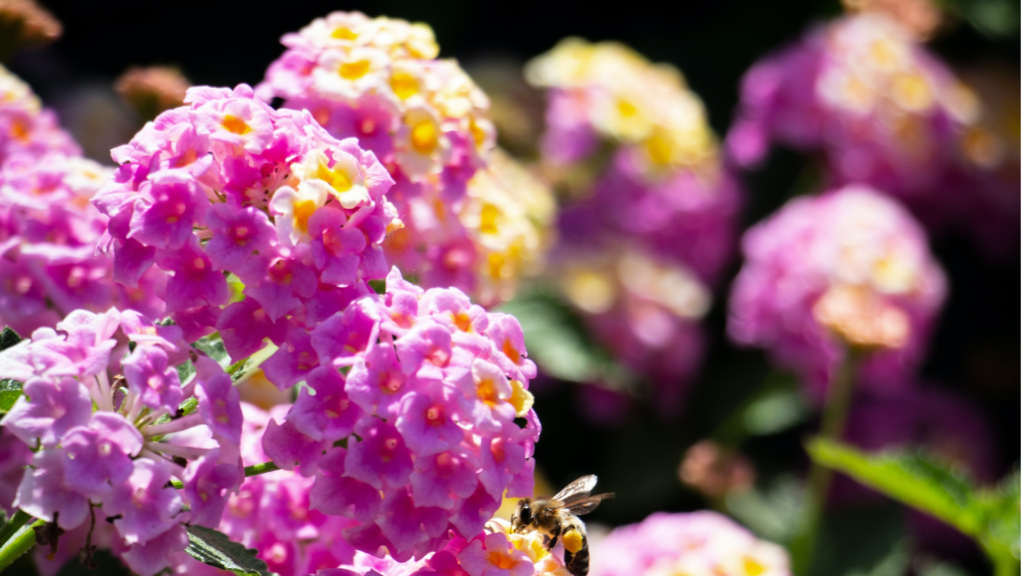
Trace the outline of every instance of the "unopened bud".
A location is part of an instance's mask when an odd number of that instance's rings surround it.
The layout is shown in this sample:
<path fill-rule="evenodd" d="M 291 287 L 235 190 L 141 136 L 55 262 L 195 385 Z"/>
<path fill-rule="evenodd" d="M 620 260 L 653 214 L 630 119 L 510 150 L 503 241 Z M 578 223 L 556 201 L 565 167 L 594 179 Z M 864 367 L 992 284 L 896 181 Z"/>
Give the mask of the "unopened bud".
<path fill-rule="evenodd" d="M 909 337 L 910 323 L 906 313 L 898 307 L 888 304 L 881 296 L 866 288 L 847 285 L 833 286 L 821 296 L 815 304 L 813 310 L 814 317 L 817 322 L 834 333 L 852 347 L 869 350 L 882 348 L 897 349 L 902 347 Z"/>
<path fill-rule="evenodd" d="M 843 0 L 843 5 L 848 12 L 857 13 L 868 12 L 881 13 L 898 22 L 916 38 L 923 41 L 932 37 L 943 22 L 943 16 L 939 5 L 932 0 Z"/>
<path fill-rule="evenodd" d="M 62 25 L 50 12 L 39 5 L 33 0 L 0 0 L 0 59 L 5 60 L 18 49 L 44 46 L 58 39 L 62 33 Z"/>
<path fill-rule="evenodd" d="M 163 66 L 132 67 L 115 82 L 115 90 L 136 112 L 145 122 L 152 119 L 162 112 L 182 105 L 187 91 L 191 84 L 177 69 Z"/>
<path fill-rule="evenodd" d="M 713 440 L 704 440 L 695 444 L 687 451 L 679 468 L 679 477 L 681 481 L 709 498 L 719 498 L 730 493 L 747 491 L 753 486 L 755 479 L 755 471 L 750 462 L 743 455 L 727 452 Z"/>

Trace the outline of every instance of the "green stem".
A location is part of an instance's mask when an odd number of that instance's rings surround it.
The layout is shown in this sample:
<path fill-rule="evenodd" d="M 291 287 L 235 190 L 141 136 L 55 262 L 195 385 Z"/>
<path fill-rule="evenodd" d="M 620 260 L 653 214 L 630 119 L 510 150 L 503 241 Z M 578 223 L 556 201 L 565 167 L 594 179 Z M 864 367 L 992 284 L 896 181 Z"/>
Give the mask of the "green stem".
<path fill-rule="evenodd" d="M 245 477 L 249 477 L 259 475 L 281 469 L 278 466 L 272 462 L 267 462 L 259 464 L 244 467 Z M 179 489 L 183 488 L 183 482 L 176 480 L 172 480 L 171 484 L 173 488 Z"/>
<path fill-rule="evenodd" d="M 808 479 L 803 521 L 803 525 L 791 544 L 794 573 L 799 576 L 807 576 L 811 568 L 816 540 L 832 478 L 832 471 L 816 463 L 812 463 Z M 857 366 L 861 355 L 857 350 L 846 348 L 842 362 L 831 383 L 823 414 L 820 435 L 829 440 L 839 440 L 843 435 L 854 387 Z"/>
<path fill-rule="evenodd" d="M 14 516 L 11 521 L 0 530 L 0 571 L 4 570 L 34 545 L 36 541 L 35 527 L 44 525 L 46 521 L 40 520 L 33 521 L 31 516 L 19 510 Z"/>

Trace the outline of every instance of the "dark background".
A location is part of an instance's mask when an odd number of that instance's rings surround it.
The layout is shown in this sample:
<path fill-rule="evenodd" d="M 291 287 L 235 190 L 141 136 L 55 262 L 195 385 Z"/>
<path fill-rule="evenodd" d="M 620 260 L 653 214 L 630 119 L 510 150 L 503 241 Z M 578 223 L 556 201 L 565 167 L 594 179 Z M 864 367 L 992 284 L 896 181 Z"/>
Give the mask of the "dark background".
<path fill-rule="evenodd" d="M 334 10 L 354 10 L 426 22 L 434 28 L 443 55 L 470 64 L 495 55 L 521 62 L 545 51 L 567 35 L 623 41 L 651 59 L 676 64 L 706 104 L 712 126 L 721 135 L 727 130 L 737 98 L 737 85 L 744 71 L 758 58 L 796 38 L 811 24 L 842 12 L 837 0 L 727 0 L 664 2 L 636 0 L 606 5 L 546 0 L 500 2 L 383 0 L 376 2 L 240 2 L 129 0 L 98 2 L 51 0 L 43 2 L 66 25 L 63 38 L 48 48 L 18 55 L 10 66 L 48 102 L 58 101 L 83 85 L 107 86 L 130 65 L 172 64 L 178 66 L 193 83 L 227 86 L 261 81 L 266 66 L 283 52 L 278 37 Z M 610 525 L 638 521 L 655 510 L 691 510 L 708 504 L 677 481 L 676 468 L 686 447 L 709 434 L 771 374 L 761 351 L 737 350 L 724 340 L 724 298 L 729 281 L 718 287 L 717 305 L 706 323 L 712 342 L 703 373 L 683 414 L 672 420 L 659 419 L 645 402 L 635 402 L 625 423 L 615 426 L 601 425 L 583 415 L 578 391 L 572 385 L 538 381 L 536 409 L 545 427 L 537 453 L 538 463 L 555 489 L 585 472 L 602 476 L 599 489 L 619 492 L 619 498 L 602 506 L 591 518 Z M 961 237 L 944 237 L 932 246 L 950 276 L 951 292 L 923 374 L 925 380 L 954 390 L 983 407 L 998 432 L 1001 470 L 1007 472 L 1020 456 L 1020 254 L 995 262 L 984 257 Z M 997 60 L 1015 70 L 1020 67 L 1019 34 L 991 39 L 963 22 L 953 25 L 931 46 L 956 67 Z M 763 171 L 746 175 L 748 192 L 746 223 L 756 222 L 781 205 L 800 174 L 804 160 L 792 152 L 776 151 Z M 766 478 L 779 470 L 799 471 L 806 464 L 798 441 L 815 427 L 813 420 L 779 435 L 747 441 L 743 449 Z M 975 570 L 984 570 L 977 556 L 960 561 Z"/>

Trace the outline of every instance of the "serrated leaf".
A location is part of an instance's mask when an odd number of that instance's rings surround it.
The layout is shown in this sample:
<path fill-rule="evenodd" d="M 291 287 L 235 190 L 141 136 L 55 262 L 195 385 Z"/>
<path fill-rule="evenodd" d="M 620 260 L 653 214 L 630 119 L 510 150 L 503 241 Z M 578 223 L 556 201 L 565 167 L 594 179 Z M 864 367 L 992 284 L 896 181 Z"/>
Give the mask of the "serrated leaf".
<path fill-rule="evenodd" d="M 616 362 L 592 338 L 579 317 L 569 306 L 554 295 L 538 290 L 517 298 L 503 305 L 501 311 L 515 316 L 523 328 L 525 342 L 529 355 L 546 373 L 563 380 L 582 383 L 597 383 L 617 389 L 625 389 L 636 383 L 636 377 Z"/>
<path fill-rule="evenodd" d="M 186 552 L 196 559 L 208 565 L 240 575 L 270 576 L 269 567 L 264 561 L 256 557 L 256 549 L 246 549 L 242 544 L 229 540 L 228 536 L 216 530 L 199 526 L 187 526 L 189 542 Z"/>
<path fill-rule="evenodd" d="M 819 438 L 808 443 L 807 450 L 813 460 L 822 466 L 843 472 L 858 481 L 896 500 L 932 515 L 952 525 L 969 536 L 980 537 L 985 526 L 985 512 L 979 504 L 973 493 L 973 486 L 965 479 L 948 468 L 918 453 L 891 452 L 869 455 L 847 445 Z"/>
<path fill-rule="evenodd" d="M 22 339 L 14 330 L 9 327 L 5 327 L 0 333 L 0 352 L 19 343 Z"/>
<path fill-rule="evenodd" d="M 23 395 L 22 389 L 23 383 L 19 381 L 11 379 L 2 379 L 0 382 L 0 415 L 5 414 L 13 407 L 19 397 Z"/>

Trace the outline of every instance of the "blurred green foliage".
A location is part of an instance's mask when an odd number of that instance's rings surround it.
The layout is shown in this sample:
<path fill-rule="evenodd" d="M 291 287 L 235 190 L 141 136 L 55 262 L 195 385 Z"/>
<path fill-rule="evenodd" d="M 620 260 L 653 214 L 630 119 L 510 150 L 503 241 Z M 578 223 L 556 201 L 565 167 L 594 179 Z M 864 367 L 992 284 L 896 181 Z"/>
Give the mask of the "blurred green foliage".
<path fill-rule="evenodd" d="M 996 568 L 997 576 L 1020 574 L 1020 474 L 1016 471 L 994 488 L 979 488 L 967 477 L 947 466 L 921 453 L 892 452 L 870 455 L 848 446 L 818 438 L 810 442 L 806 448 L 812 459 L 823 466 L 845 473 L 860 482 L 900 502 L 929 514 L 953 526 L 978 541 Z"/>

